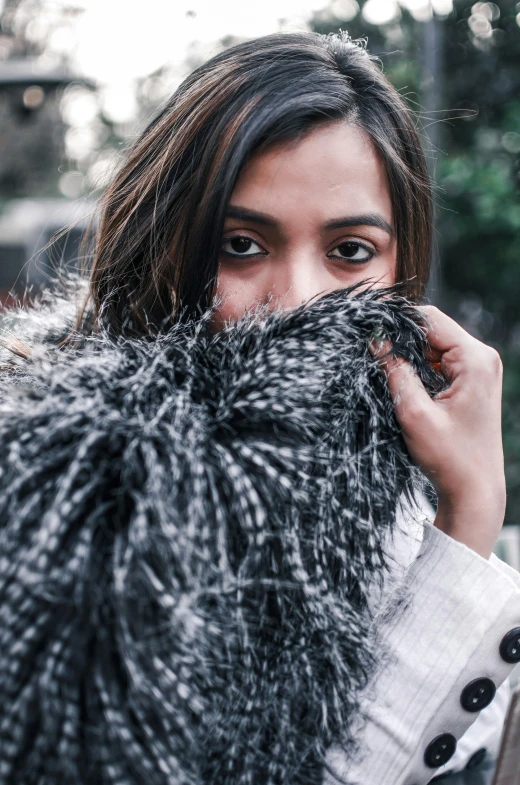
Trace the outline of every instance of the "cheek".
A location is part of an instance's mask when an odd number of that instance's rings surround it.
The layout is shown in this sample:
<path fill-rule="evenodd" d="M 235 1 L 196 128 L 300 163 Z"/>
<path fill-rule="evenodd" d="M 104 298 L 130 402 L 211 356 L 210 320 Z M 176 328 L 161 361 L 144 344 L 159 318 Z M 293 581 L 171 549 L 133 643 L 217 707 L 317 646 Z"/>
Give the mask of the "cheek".
<path fill-rule="evenodd" d="M 381 286 L 391 285 L 396 282 L 397 262 L 397 248 L 394 240 L 391 245 L 384 254 L 380 256 L 377 266 L 379 275 L 382 279 L 381 282 Z"/>
<path fill-rule="evenodd" d="M 385 279 L 387 285 L 393 285 L 396 281 L 396 271 L 397 265 L 395 257 L 391 258 L 385 266 Z"/>
<path fill-rule="evenodd" d="M 227 320 L 238 320 L 254 303 L 262 300 L 263 290 L 255 280 L 246 276 L 239 276 L 235 272 L 221 268 L 218 273 L 216 295 L 220 302 L 215 312 L 214 324 L 220 329 Z"/>
<path fill-rule="evenodd" d="M 214 311 L 213 329 L 221 329 L 226 321 L 236 321 L 251 308 L 271 301 L 277 286 L 276 277 L 264 261 L 234 269 L 224 264 L 219 265 L 216 294 L 220 302 Z M 365 278 L 373 278 L 373 286 L 381 288 L 396 283 L 397 251 L 395 241 L 370 263 L 356 270 L 352 269 L 347 272 L 341 268 L 330 268 L 319 264 L 315 283 L 312 275 L 307 277 L 312 281 L 301 293 L 300 301 L 317 294 L 349 286 Z M 285 287 L 291 282 L 284 280 Z M 278 288 L 283 289 L 284 285 L 280 284 Z"/>

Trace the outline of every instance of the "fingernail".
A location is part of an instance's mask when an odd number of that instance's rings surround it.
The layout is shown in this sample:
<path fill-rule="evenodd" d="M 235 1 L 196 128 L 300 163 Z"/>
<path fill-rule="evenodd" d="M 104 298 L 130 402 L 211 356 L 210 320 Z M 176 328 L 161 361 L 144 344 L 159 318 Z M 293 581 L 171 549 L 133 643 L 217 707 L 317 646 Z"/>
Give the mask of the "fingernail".
<path fill-rule="evenodd" d="M 377 325 L 372 331 L 369 337 L 369 341 L 372 342 L 376 341 L 378 339 L 384 339 L 385 337 L 385 333 L 383 328 L 381 325 Z"/>
<path fill-rule="evenodd" d="M 384 341 L 380 339 L 375 340 L 370 342 L 368 346 L 369 350 L 373 356 L 377 356 L 381 353 L 384 346 Z"/>
<path fill-rule="evenodd" d="M 370 333 L 368 346 L 370 351 L 373 356 L 376 356 L 390 348 L 390 341 L 386 338 L 384 330 L 381 326 L 378 326 Z"/>

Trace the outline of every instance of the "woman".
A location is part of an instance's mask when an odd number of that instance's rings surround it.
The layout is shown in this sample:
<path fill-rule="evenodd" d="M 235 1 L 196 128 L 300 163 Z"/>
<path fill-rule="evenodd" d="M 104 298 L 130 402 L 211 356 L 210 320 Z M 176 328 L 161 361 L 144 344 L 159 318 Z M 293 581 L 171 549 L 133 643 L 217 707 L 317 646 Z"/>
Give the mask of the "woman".
<path fill-rule="evenodd" d="M 258 304 L 300 314 L 299 306 L 352 286 L 382 288 L 401 281 L 409 298 L 420 303 L 427 280 L 431 240 L 431 193 L 421 144 L 408 109 L 363 48 L 346 37 L 294 34 L 269 36 L 235 46 L 211 59 L 188 77 L 134 145 L 106 194 L 92 264 L 88 301 L 77 323 L 126 339 L 158 337 L 202 314 L 218 295 L 210 327 L 218 334 Z M 403 518 L 401 539 L 394 542 L 394 566 L 380 596 L 370 587 L 383 668 L 365 685 L 354 745 L 331 743 L 320 773 L 311 764 L 307 780 L 278 768 L 269 782 L 345 781 L 352 784 L 420 785 L 449 767 L 462 768 L 481 756 L 483 737 L 493 728 L 484 745 L 495 753 L 507 700 L 507 678 L 518 657 L 516 643 L 520 634 L 520 578 L 491 554 L 504 519 L 505 488 L 500 419 L 501 365 L 498 354 L 472 337 L 437 308 L 419 306 L 428 323 L 429 357 L 449 383 L 434 395 L 406 358 L 385 353 L 386 345 L 373 347 L 384 371 L 409 455 L 435 488 L 439 504 L 433 521 L 422 522 L 416 511 Z M 114 758 L 105 764 L 109 782 L 131 782 Z M 169 782 L 191 781 L 173 773 L 166 751 L 155 751 Z M 15 752 L 0 773 L 0 782 L 12 782 Z M 56 339 L 71 313 L 64 319 L 45 340 Z M 36 322 L 25 331 L 29 342 L 42 342 L 33 332 Z M 268 752 L 278 762 L 283 752 L 273 743 Z"/>

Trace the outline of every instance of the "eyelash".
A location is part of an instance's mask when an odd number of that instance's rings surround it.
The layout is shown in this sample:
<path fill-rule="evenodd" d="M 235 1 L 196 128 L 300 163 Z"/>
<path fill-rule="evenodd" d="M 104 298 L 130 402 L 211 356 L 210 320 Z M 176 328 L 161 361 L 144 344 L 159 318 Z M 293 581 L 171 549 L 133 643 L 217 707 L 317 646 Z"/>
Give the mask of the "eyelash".
<path fill-rule="evenodd" d="M 337 259 L 359 265 L 368 263 L 376 254 L 376 252 L 360 241 L 354 240 L 344 240 L 336 245 L 332 250 L 335 250 L 342 245 L 348 244 L 355 245 L 365 250 L 369 255 L 368 259 L 358 260 L 354 260 L 339 256 L 328 256 L 328 258 Z M 221 249 L 222 253 L 229 257 L 237 259 L 249 259 L 267 256 L 267 252 L 263 253 L 251 254 L 245 255 L 232 253 Z M 223 244 L 235 239 L 243 239 L 248 240 L 254 244 L 259 245 L 255 240 L 246 235 L 237 234 L 223 238 L 222 243 Z"/>

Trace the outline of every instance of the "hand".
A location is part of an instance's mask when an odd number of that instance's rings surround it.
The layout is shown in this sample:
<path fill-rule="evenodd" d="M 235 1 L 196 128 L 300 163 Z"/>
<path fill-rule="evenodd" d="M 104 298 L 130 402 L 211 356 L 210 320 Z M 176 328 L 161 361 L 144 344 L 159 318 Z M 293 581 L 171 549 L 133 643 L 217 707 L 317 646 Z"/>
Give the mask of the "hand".
<path fill-rule="evenodd" d="M 502 363 L 497 351 L 474 338 L 452 319 L 434 306 L 417 306 L 428 322 L 427 335 L 429 346 L 427 357 L 451 383 L 447 389 L 431 398 L 418 376 L 408 361 L 392 356 L 379 360 L 385 373 L 405 442 L 412 458 L 434 485 L 439 501 L 435 525 L 451 536 L 469 546 L 486 558 L 491 554 L 504 520 L 506 495 L 501 425 Z M 372 355 L 379 357 L 390 349 L 390 342 L 384 341 L 371 348 Z"/>

